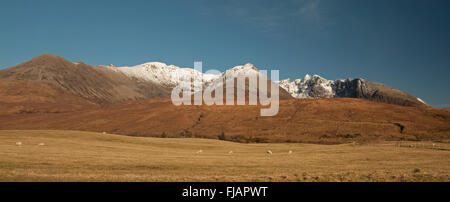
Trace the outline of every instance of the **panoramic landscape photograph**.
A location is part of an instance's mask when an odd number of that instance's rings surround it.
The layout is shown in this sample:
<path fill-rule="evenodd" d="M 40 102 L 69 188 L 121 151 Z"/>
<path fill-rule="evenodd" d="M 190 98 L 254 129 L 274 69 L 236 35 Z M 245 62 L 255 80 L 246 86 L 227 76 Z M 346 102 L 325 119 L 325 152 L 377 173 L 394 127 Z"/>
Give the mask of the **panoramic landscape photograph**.
<path fill-rule="evenodd" d="M 400 0 L 361 1 L 357 0 L 288 0 L 284 1 L 262 0 L 125 1 L 113 0 L 1 0 L 0 9 L 0 182 L 328 182 L 450 182 L 450 1 Z"/>

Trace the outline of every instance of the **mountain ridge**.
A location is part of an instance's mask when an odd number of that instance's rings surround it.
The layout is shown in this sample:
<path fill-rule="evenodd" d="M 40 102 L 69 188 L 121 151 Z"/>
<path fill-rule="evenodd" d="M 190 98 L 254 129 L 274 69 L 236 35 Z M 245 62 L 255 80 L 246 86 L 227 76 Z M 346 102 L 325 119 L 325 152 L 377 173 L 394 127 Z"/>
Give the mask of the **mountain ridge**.
<path fill-rule="evenodd" d="M 290 93 L 294 98 L 360 98 L 378 102 L 407 106 L 429 106 L 424 101 L 405 92 L 380 83 L 373 82 L 362 78 L 352 78 L 332 80 L 328 80 L 316 75 L 311 76 L 307 74 L 303 79 L 297 79 L 291 82 L 290 79 L 286 79 L 279 82 L 280 86 Z"/>
<path fill-rule="evenodd" d="M 179 85 L 191 85 L 191 76 L 194 75 L 194 93 L 211 85 L 217 85 L 219 78 L 229 77 L 236 78 L 254 73 L 260 75 L 259 71 L 253 64 L 249 63 L 230 68 L 220 74 L 206 74 L 191 68 L 183 68 L 159 62 L 148 62 L 140 65 L 119 67 L 108 65 L 93 66 L 80 62 L 71 62 L 61 57 L 48 54 L 44 54 L 23 63 L 0 71 L 0 81 L 24 80 L 24 81 L 49 83 L 92 101 L 103 103 L 115 103 L 130 100 L 139 100 L 160 97 L 169 97 L 171 89 Z M 288 93 L 294 98 L 358 98 L 398 105 L 422 107 L 428 105 L 420 99 L 407 93 L 383 84 L 369 81 L 361 78 L 349 79 L 328 80 L 316 75 L 307 75 L 303 78 L 292 81 L 288 79 L 275 81 L 280 87 L 280 93 L 284 99 Z"/>

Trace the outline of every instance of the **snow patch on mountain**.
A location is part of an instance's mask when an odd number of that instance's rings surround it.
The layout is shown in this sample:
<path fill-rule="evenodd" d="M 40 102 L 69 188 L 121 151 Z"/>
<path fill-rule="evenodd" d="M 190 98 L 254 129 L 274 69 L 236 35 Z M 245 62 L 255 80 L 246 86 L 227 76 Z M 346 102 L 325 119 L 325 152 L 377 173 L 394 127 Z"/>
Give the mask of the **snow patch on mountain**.
<path fill-rule="evenodd" d="M 247 63 L 248 64 L 232 67 L 234 68 L 229 69 L 224 72 L 218 77 L 214 78 L 211 83 L 210 83 L 203 85 L 207 87 L 210 89 L 215 89 L 224 86 L 225 82 L 233 80 L 237 78 L 242 78 L 244 77 L 255 76 L 256 79 L 261 74 L 258 70 L 253 64 Z"/>
<path fill-rule="evenodd" d="M 260 73 L 256 67 L 252 64 L 248 63 L 247 64 L 239 66 L 236 66 L 232 68 L 227 70 L 223 73 L 222 72 L 222 77 L 225 77 L 229 79 L 231 78 L 235 78 L 243 76 L 255 75 L 253 74 L 259 75 Z"/>
<path fill-rule="evenodd" d="M 290 79 L 283 80 L 279 81 L 280 87 L 284 89 L 295 98 L 316 98 L 320 97 L 324 98 L 335 97 L 334 85 L 334 81 L 328 80 L 323 78 L 318 75 L 313 75 L 312 77 L 308 74 L 302 79 L 297 79 L 291 82 Z"/>
<path fill-rule="evenodd" d="M 419 98 L 417 98 L 417 100 L 424 104 L 428 105 L 426 102 Z"/>

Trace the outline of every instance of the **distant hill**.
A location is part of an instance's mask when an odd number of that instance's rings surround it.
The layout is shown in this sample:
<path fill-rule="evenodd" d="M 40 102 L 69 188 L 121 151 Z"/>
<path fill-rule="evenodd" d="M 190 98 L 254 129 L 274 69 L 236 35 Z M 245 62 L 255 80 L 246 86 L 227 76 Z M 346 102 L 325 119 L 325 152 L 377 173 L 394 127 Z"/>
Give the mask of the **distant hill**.
<path fill-rule="evenodd" d="M 99 103 L 115 103 L 128 100 L 132 100 L 145 99 L 155 97 L 167 97 L 169 94 L 169 89 L 154 83 L 147 81 L 139 80 L 129 77 L 113 68 L 105 66 L 93 66 L 82 63 L 76 63 L 68 61 L 61 57 L 48 54 L 44 54 L 24 63 L 0 71 L 0 82 L 11 81 L 23 81 L 41 84 L 46 83 L 86 99 Z"/>

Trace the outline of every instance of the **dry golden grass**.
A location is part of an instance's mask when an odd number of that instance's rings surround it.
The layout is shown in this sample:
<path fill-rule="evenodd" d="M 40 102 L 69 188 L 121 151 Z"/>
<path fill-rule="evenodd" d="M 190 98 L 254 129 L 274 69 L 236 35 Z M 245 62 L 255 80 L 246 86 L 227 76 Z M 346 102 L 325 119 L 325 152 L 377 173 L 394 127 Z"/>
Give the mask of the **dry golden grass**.
<path fill-rule="evenodd" d="M 388 142 L 360 145 L 349 144 L 335 145 L 322 145 L 289 143 L 271 144 L 245 144 L 206 139 L 174 138 L 153 138 L 131 137 L 90 132 L 68 131 L 32 131 L 6 130 L 0 132 L 0 181 L 450 181 L 450 144 L 441 143 L 421 142 Z M 268 155 L 266 150 L 271 150 L 274 154 Z M 15 142 L 22 142 L 22 146 L 17 146 Z M 289 150 L 294 151 L 288 155 Z M 45 142 L 44 146 L 38 145 Z M 203 149 L 202 153 L 196 152 Z"/>

